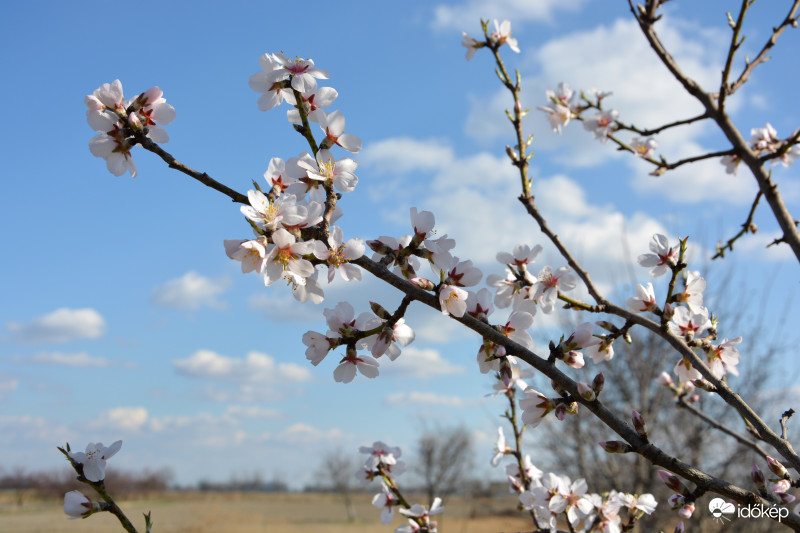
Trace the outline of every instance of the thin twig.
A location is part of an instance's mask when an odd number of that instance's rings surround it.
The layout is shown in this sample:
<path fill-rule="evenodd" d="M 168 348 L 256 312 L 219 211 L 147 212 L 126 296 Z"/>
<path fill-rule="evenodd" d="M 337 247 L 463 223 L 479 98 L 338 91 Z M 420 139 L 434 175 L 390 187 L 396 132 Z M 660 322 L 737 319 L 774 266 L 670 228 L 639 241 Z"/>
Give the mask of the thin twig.
<path fill-rule="evenodd" d="M 732 437 L 741 444 L 753 449 L 763 457 L 766 457 L 768 454 L 759 444 L 748 439 L 744 436 L 736 432 L 707 415 L 688 402 L 682 395 L 676 403 L 680 407 L 690 412 L 716 429 Z"/>
<path fill-rule="evenodd" d="M 733 246 L 736 241 L 745 234 L 749 232 L 754 232 L 753 218 L 759 201 L 762 196 L 762 192 L 758 191 L 752 205 L 745 222 L 743 223 L 739 232 L 727 241 L 727 243 L 723 245 L 719 244 L 716 246 L 717 251 L 711 259 L 724 258 L 726 250 L 733 251 Z"/>

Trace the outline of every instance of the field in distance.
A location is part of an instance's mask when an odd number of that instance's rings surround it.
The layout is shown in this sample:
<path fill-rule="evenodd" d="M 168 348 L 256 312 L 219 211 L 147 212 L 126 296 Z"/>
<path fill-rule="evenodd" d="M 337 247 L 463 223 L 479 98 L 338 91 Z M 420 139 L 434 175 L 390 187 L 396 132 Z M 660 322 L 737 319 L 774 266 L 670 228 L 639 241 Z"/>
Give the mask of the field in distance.
<path fill-rule="evenodd" d="M 349 524 L 343 500 L 337 495 L 314 493 L 250 493 L 170 492 L 156 498 L 118 502 L 140 533 L 145 531 L 142 513 L 152 511 L 153 533 L 307 533 L 311 531 L 322 533 L 392 533 L 396 527 L 405 523 L 405 518 L 397 512 L 391 525 L 380 525 L 379 510 L 371 505 L 371 495 L 365 493 L 353 495 L 357 520 Z M 28 501 L 18 508 L 10 494 L 0 496 L 0 531 L 7 533 L 109 533 L 124 531 L 114 517 L 107 513 L 99 513 L 84 520 L 69 520 L 62 510 L 63 501 Z M 453 497 L 445 502 L 445 513 L 437 515 L 441 533 L 518 532 L 532 529 L 529 515 L 515 511 L 516 499 L 510 495 L 506 498 L 467 498 Z"/>

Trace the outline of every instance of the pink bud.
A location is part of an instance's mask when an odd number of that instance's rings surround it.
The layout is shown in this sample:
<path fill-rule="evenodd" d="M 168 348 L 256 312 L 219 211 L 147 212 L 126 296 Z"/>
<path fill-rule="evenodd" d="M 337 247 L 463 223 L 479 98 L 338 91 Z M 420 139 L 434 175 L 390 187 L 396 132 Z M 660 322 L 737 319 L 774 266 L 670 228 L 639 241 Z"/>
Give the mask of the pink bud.
<path fill-rule="evenodd" d="M 592 387 L 596 394 L 599 394 L 603 390 L 605 381 L 604 374 L 601 372 L 595 376 L 592 383 Z"/>
<path fill-rule="evenodd" d="M 664 371 L 657 377 L 657 381 L 660 385 L 669 387 L 674 385 L 673 379 L 671 377 L 668 373 Z"/>
<path fill-rule="evenodd" d="M 685 519 L 690 519 L 695 509 L 695 507 L 693 503 L 687 503 L 682 509 L 678 511 L 678 515 Z"/>
<path fill-rule="evenodd" d="M 429 280 L 425 278 L 418 277 L 414 277 L 408 280 L 417 287 L 424 290 L 432 290 L 435 288 L 435 284 Z"/>
<path fill-rule="evenodd" d="M 628 453 L 633 451 L 633 447 L 628 444 L 624 442 L 618 441 L 606 441 L 597 443 L 608 453 L 621 453 L 619 454 Z"/>
<path fill-rule="evenodd" d="M 382 319 L 387 320 L 391 318 L 391 315 L 379 304 L 375 302 L 370 302 L 371 309 L 375 315 Z"/>
<path fill-rule="evenodd" d="M 683 522 L 681 520 L 676 526 L 674 530 L 674 533 L 684 533 L 685 531 L 685 527 Z"/>
<path fill-rule="evenodd" d="M 779 478 L 784 479 L 788 474 L 787 469 L 778 461 L 770 456 L 766 456 L 770 470 Z"/>
<path fill-rule="evenodd" d="M 645 422 L 642 416 L 638 411 L 634 410 L 632 414 L 632 419 L 633 425 L 636 431 L 639 436 L 646 438 L 646 433 Z"/>
<path fill-rule="evenodd" d="M 760 469 L 757 464 L 754 463 L 751 472 L 751 476 L 753 481 L 757 488 L 761 491 L 766 491 L 766 481 L 765 477 L 763 473 Z"/>
<path fill-rule="evenodd" d="M 672 490 L 677 493 L 683 493 L 683 485 L 679 478 L 670 472 L 665 470 L 659 470 L 658 475 L 663 482 Z"/>
<path fill-rule="evenodd" d="M 584 400 L 589 401 L 595 401 L 596 397 L 595 391 L 587 384 L 583 382 L 579 382 L 577 387 L 579 394 Z"/>

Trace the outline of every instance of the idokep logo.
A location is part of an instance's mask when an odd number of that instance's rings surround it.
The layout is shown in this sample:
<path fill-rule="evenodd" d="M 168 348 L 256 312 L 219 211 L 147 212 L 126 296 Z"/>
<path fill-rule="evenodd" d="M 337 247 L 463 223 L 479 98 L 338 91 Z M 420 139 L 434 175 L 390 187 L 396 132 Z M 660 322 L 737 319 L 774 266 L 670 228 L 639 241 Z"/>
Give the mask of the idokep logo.
<path fill-rule="evenodd" d="M 709 511 L 713 516 L 715 521 L 721 523 L 732 520 L 726 515 L 735 514 L 736 508 L 734 504 L 727 502 L 721 498 L 714 498 L 709 503 Z"/>
<path fill-rule="evenodd" d="M 789 509 L 775 505 L 771 506 L 754 505 L 742 506 L 738 506 L 726 501 L 721 498 L 714 498 L 708 503 L 709 511 L 713 516 L 715 521 L 721 523 L 726 521 L 730 521 L 732 517 L 745 518 L 757 518 L 776 519 L 780 523 L 782 519 L 789 516 Z"/>

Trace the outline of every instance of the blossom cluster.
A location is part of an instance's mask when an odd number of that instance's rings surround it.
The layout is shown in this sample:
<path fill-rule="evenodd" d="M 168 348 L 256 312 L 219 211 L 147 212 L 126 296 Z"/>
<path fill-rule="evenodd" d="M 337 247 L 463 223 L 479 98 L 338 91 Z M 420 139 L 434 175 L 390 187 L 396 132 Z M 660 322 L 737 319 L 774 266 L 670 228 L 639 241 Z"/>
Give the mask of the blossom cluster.
<path fill-rule="evenodd" d="M 358 451 L 368 455 L 361 469 L 356 473 L 356 477 L 363 482 L 369 482 L 377 479 L 381 479 L 381 492 L 375 495 L 372 500 L 373 505 L 381 510 L 381 521 L 383 525 L 388 525 L 393 521 L 396 508 L 403 515 L 408 518 L 408 524 L 397 527 L 394 533 L 412 533 L 424 530 L 427 533 L 437 533 L 437 523 L 429 518 L 445 511 L 440 498 L 435 498 L 429 509 L 419 504 L 408 505 L 398 489 L 395 478 L 406 471 L 405 462 L 397 460 L 403 454 L 400 448 L 387 445 L 380 441 L 375 441 L 372 446 L 361 446 Z"/>
<path fill-rule="evenodd" d="M 586 481 L 582 478 L 571 480 L 567 475 L 559 475 L 552 472 L 544 473 L 531 462 L 530 456 L 526 454 L 522 461 L 524 472 L 520 472 L 520 463 L 516 460 L 507 464 L 505 468 L 510 492 L 518 495 L 521 506 L 525 509 L 534 513 L 539 523 L 544 523 L 550 531 L 556 531 L 559 517 L 563 515 L 569 523 L 571 530 L 576 530 L 583 523 L 582 531 L 587 532 L 618 533 L 622 531 L 622 518 L 619 512 L 625 507 L 629 516 L 640 517 L 644 514 L 651 514 L 657 506 L 655 499 L 651 494 L 637 495 L 617 492 L 613 490 L 606 494 L 589 493 Z M 499 427 L 495 453 L 491 462 L 493 466 L 497 466 L 505 455 L 514 456 L 513 450 L 507 446 L 502 427 Z"/>
<path fill-rule="evenodd" d="M 81 476 L 83 480 L 102 490 L 97 484 L 104 482 L 105 476 L 106 460 L 112 457 L 121 449 L 122 441 L 120 440 L 107 447 L 100 443 L 89 443 L 86 447 L 84 452 L 72 452 L 67 445 L 66 450 L 62 450 Z M 64 511 L 71 519 L 80 518 L 85 518 L 95 512 L 102 510 L 101 502 L 94 502 L 78 490 L 66 492 L 64 500 Z"/>
<path fill-rule="evenodd" d="M 755 128 L 751 129 L 750 147 L 758 156 L 768 156 L 776 153 L 783 148 L 784 143 L 778 136 L 776 131 L 770 123 L 766 123 L 764 128 Z M 780 162 L 786 167 L 791 166 L 796 159 L 800 158 L 800 146 L 795 144 L 784 149 L 780 155 L 775 160 Z M 735 175 L 741 162 L 741 158 L 735 153 L 722 157 L 721 162 L 725 167 L 726 173 Z"/>
<path fill-rule="evenodd" d="M 128 171 L 134 178 L 138 172 L 130 152 L 137 142 L 134 137 L 137 132 L 156 142 L 168 142 L 169 136 L 161 125 L 168 125 L 175 117 L 175 110 L 171 105 L 167 104 L 159 87 L 154 87 L 129 100 L 124 100 L 122 83 L 118 79 L 110 83 L 105 83 L 85 98 L 87 120 L 90 126 L 99 133 L 90 140 L 89 147 L 92 154 L 105 159 L 109 171 L 117 177 Z"/>

